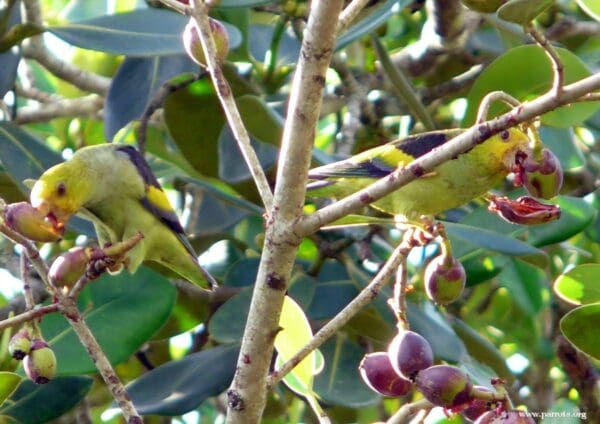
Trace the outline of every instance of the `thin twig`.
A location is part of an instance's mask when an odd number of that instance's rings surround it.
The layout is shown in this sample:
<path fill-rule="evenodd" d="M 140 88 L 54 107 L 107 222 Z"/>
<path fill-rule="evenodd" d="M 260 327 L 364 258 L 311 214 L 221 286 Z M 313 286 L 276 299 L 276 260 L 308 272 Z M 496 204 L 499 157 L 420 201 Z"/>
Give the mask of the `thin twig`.
<path fill-rule="evenodd" d="M 192 16 L 195 21 L 206 60 L 208 69 L 214 84 L 215 89 L 225 113 L 230 127 L 253 178 L 266 210 L 270 210 L 273 204 L 273 195 L 257 154 L 251 144 L 249 136 L 239 112 L 231 89 L 217 61 L 216 48 L 212 35 L 208 14 L 208 7 L 203 0 L 193 0 Z"/>
<path fill-rule="evenodd" d="M 311 340 L 277 370 L 273 371 L 267 380 L 267 385 L 270 389 L 277 383 L 309 354 L 319 347 L 342 327 L 366 305 L 372 301 L 378 294 L 380 290 L 390 279 L 394 272 L 410 250 L 410 247 L 402 242 L 395 250 L 378 273 L 368 285 L 341 311 L 315 334 Z"/>
<path fill-rule="evenodd" d="M 476 120 L 477 123 L 482 123 L 488 119 L 488 113 L 492 103 L 497 101 L 501 101 L 505 103 L 511 107 L 518 107 L 521 103 L 515 98 L 504 92 L 500 91 L 494 91 L 487 94 L 481 101 Z"/>
<path fill-rule="evenodd" d="M 29 281 L 29 263 L 28 259 L 26 255 L 21 255 L 20 260 L 20 272 L 23 284 L 23 292 L 25 300 L 26 308 L 27 310 L 31 310 L 35 307 L 35 303 L 33 295 Z"/>
<path fill-rule="evenodd" d="M 14 121 L 19 124 L 24 124 L 40 122 L 46 122 L 52 119 L 62 117 L 99 117 L 104 104 L 104 99 L 96 94 L 92 94 L 79 98 L 69 99 L 63 98 L 36 106 L 23 107 L 18 109 L 18 113 Z"/>
<path fill-rule="evenodd" d="M 561 94 L 557 97 L 551 92 L 545 94 L 489 121 L 479 123 L 453 138 L 443 146 L 420 157 L 405 167 L 399 169 L 359 191 L 298 220 L 294 232 L 299 235 L 308 235 L 329 224 L 389 194 L 395 190 L 429 172 L 442 163 L 467 151 L 495 134 L 519 124 L 534 119 L 542 114 L 571 103 L 593 91 L 600 89 L 600 72 L 563 87 Z"/>
<path fill-rule="evenodd" d="M 1 330 L 34 320 L 34 319 L 39 318 L 49 313 L 57 312 L 59 309 L 58 303 L 53 303 L 45 306 L 36 307 L 18 315 L 0 321 L 0 330 Z"/>
<path fill-rule="evenodd" d="M 337 33 L 340 34 L 347 29 L 350 24 L 359 14 L 370 2 L 372 0 L 352 0 L 343 10 L 340 14 L 338 21 L 337 29 Z"/>
<path fill-rule="evenodd" d="M 534 40 L 544 51 L 549 58 L 552 64 L 553 74 L 553 80 L 552 91 L 556 96 L 560 95 L 564 82 L 564 68 L 561 60 L 556 50 L 545 36 L 535 28 L 536 27 L 532 24 L 527 27 L 527 31 Z"/>
<path fill-rule="evenodd" d="M 421 399 L 412 403 L 404 404 L 385 424 L 402 424 L 407 423 L 410 417 L 416 413 L 422 410 L 427 410 L 432 409 L 434 405 L 426 399 Z"/>

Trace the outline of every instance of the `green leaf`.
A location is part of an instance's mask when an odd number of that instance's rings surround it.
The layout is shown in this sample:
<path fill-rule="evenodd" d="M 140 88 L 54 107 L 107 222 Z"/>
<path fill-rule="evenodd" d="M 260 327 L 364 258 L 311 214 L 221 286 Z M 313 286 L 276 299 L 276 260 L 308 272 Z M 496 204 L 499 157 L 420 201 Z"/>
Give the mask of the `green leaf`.
<path fill-rule="evenodd" d="M 78 299 L 78 305 L 83 317 L 111 362 L 117 364 L 129 358 L 144 343 L 153 336 L 167 320 L 175 303 L 176 291 L 173 285 L 163 276 L 143 266 L 133 275 L 123 271 L 117 276 L 106 275 L 96 281 L 92 282 L 83 290 Z M 69 375 L 95 372 L 96 369 L 71 327 L 59 313 L 45 316 L 41 326 L 43 334 L 53 349 L 58 359 L 58 375 Z"/>
<path fill-rule="evenodd" d="M 483 97 L 492 91 L 499 90 L 503 91 L 522 101 L 530 100 L 546 92 L 551 88 L 553 79 L 551 64 L 543 49 L 534 45 L 526 45 L 513 48 L 495 60 L 482 72 L 473 85 L 468 96 L 468 106 L 462 123 L 462 127 L 468 127 L 474 123 L 480 103 Z M 562 107 L 542 115 L 542 124 L 565 128 L 573 126 L 584 121 L 595 113 L 600 106 L 600 102 L 584 102 Z M 564 83 L 568 85 L 592 74 L 586 66 L 576 55 L 565 49 L 556 47 L 556 50 L 564 66 Z M 488 118 L 495 116 L 507 111 L 509 107 L 497 102 L 490 107 Z"/>
<path fill-rule="evenodd" d="M 515 301 L 525 313 L 531 316 L 536 316 L 544 305 L 543 298 L 543 292 L 547 282 L 546 274 L 538 268 L 517 260 L 512 259 L 507 262 L 498 278 L 501 284 L 508 289 Z"/>
<path fill-rule="evenodd" d="M 579 233 L 589 226 L 593 221 L 597 213 L 596 209 L 594 208 L 583 199 L 569 196 L 559 196 L 553 200 L 561 207 L 561 216 L 559 220 L 538 226 L 531 227 L 528 241 L 535 246 L 541 247 L 556 243 L 562 242 Z"/>
<path fill-rule="evenodd" d="M 48 168 L 62 161 L 61 156 L 47 147 L 42 141 L 14 124 L 3 120 L 0 124 L 0 160 L 5 169 L 17 183 L 18 182 L 24 193 L 28 193 L 29 189 L 22 184 L 23 180 L 28 179 L 36 179 Z"/>
<path fill-rule="evenodd" d="M 275 0 L 220 0 L 216 7 L 219 8 L 243 8 L 259 6 L 279 2 Z"/>
<path fill-rule="evenodd" d="M 101 51 L 114 54 L 132 56 L 150 56 L 180 54 L 185 53 L 181 39 L 181 35 L 189 19 L 184 16 L 166 9 L 150 8 L 146 9 L 137 9 L 129 12 L 103 16 L 65 25 L 48 27 L 48 31 L 70 44 L 86 49 Z M 231 48 L 237 47 L 241 41 L 241 35 L 237 29 L 229 24 L 223 23 L 228 33 Z"/>
<path fill-rule="evenodd" d="M 139 412 L 143 414 L 152 414 L 172 416 L 181 415 L 195 409 L 209 397 L 216 396 L 225 390 L 230 384 L 234 374 L 239 350 L 239 344 L 220 346 L 191 354 L 180 360 L 168 362 L 146 373 L 127 386 L 127 390 Z"/>
<path fill-rule="evenodd" d="M 325 361 L 325 366 L 322 372 L 315 377 L 314 386 L 315 393 L 326 403 L 354 408 L 364 407 L 375 402 L 380 397 L 363 383 L 358 370 L 358 366 L 365 352 L 355 343 L 340 335 L 326 342 L 321 348 Z"/>
<path fill-rule="evenodd" d="M 518 24 L 525 25 L 529 23 L 545 10 L 553 4 L 553 0 L 509 0 L 497 10 L 497 14 L 501 19 Z"/>
<path fill-rule="evenodd" d="M 309 323 L 301 307 L 292 299 L 288 296 L 285 296 L 279 322 L 279 326 L 282 330 L 277 333 L 275 340 L 275 347 L 278 353 L 278 359 L 284 362 L 290 359 L 306 344 L 312 339 L 312 331 Z M 310 353 L 283 379 L 288 387 L 298 394 L 306 396 L 312 394 L 313 376 L 317 368 L 316 357 L 315 353 Z"/>
<path fill-rule="evenodd" d="M 546 254 L 542 251 L 520 240 L 492 231 L 481 228 L 478 228 L 461 224 L 446 222 L 444 224 L 451 238 L 458 238 L 475 246 L 505 254 L 511 256 L 535 256 L 541 259 L 546 259 Z"/>
<path fill-rule="evenodd" d="M 397 5 L 398 10 L 399 10 L 407 6 L 410 2 L 410 0 L 388 0 L 364 18 L 350 26 L 338 39 L 335 49 L 338 50 L 343 48 L 365 35 L 373 32 L 378 27 L 384 23 L 393 13 L 392 8 Z"/>
<path fill-rule="evenodd" d="M 597 360 L 600 360 L 600 339 L 598 336 L 598 324 L 600 321 L 600 303 L 594 303 L 575 308 L 564 315 L 560 322 L 560 328 L 564 336 L 576 347 Z"/>
<path fill-rule="evenodd" d="M 554 290 L 557 295 L 567 302 L 575 305 L 579 305 L 600 302 L 600 286 L 597 281 L 600 281 L 600 264 L 584 264 L 578 266 L 559 276 L 554 283 Z"/>
<path fill-rule="evenodd" d="M 434 354 L 437 358 L 453 362 L 459 362 L 467 358 L 468 354 L 464 344 L 454 331 L 450 326 L 445 318 L 431 303 L 427 302 L 417 305 L 411 302 L 407 302 L 408 310 L 408 316 L 411 329 L 427 339 L 431 346 Z"/>
<path fill-rule="evenodd" d="M 7 416 L 22 424 L 34 424 L 50 422 L 67 412 L 83 399 L 91 388 L 93 382 L 92 378 L 81 376 L 75 377 L 58 377 L 43 385 L 37 385 L 30 381 L 24 381 L 18 388 L 11 398 L 0 407 L 0 415 Z"/>
<path fill-rule="evenodd" d="M 591 17 L 600 23 L 600 3 L 596 0 L 576 0 L 577 4 Z"/>
<path fill-rule="evenodd" d="M 247 287 L 231 298 L 219 308 L 211 318 L 208 327 L 211 338 L 220 343 L 232 343 L 239 342 L 242 338 L 248 314 L 250 307 L 250 303 L 252 295 L 252 287 Z"/>
<path fill-rule="evenodd" d="M 0 371 L 0 407 L 2 407 L 4 403 L 15 391 L 21 382 L 23 378 L 17 374 L 11 372 L 5 371 Z"/>
<path fill-rule="evenodd" d="M 549 148 L 559 159 L 563 170 L 568 170 L 580 167 L 585 164 L 585 159 L 581 149 L 576 144 L 574 133 L 572 128 L 557 128 L 542 126 L 539 129 L 540 136 L 545 146 Z"/>

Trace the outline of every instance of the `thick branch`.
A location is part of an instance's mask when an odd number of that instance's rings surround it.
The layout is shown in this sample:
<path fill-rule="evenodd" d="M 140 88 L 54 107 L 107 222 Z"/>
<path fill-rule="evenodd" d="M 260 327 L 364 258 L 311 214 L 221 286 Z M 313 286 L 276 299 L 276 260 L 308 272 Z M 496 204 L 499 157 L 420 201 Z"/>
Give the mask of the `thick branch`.
<path fill-rule="evenodd" d="M 23 56 L 35 60 L 53 74 L 61 79 L 66 81 L 83 90 L 102 95 L 107 94 L 111 79 L 97 75 L 76 67 L 71 64 L 60 59 L 54 54 L 48 50 L 43 40 L 43 34 L 29 38 L 27 42 L 23 44 Z M 41 14 L 40 5 L 38 0 L 24 0 L 26 21 L 41 26 L 43 25 Z"/>
<path fill-rule="evenodd" d="M 35 107 L 27 107 L 19 108 L 15 122 L 19 124 L 25 124 L 37 122 L 45 122 L 52 119 L 60 117 L 97 117 L 101 110 L 104 102 L 103 98 L 95 94 L 92 94 L 84 97 L 72 99 L 62 99 L 48 103 Z"/>
<path fill-rule="evenodd" d="M 216 47 L 213 39 L 208 16 L 208 8 L 204 0 L 193 0 L 192 16 L 195 20 L 210 74 L 216 91 L 228 121 L 230 127 L 253 178 L 266 210 L 270 210 L 273 203 L 273 196 L 268 181 L 255 151 L 251 144 L 250 139 L 234 99 L 232 91 L 217 61 Z"/>
<path fill-rule="evenodd" d="M 259 423 L 266 400 L 266 379 L 272 355 L 274 340 L 278 330 L 281 309 L 300 239 L 293 232 L 293 225 L 302 214 L 308 170 L 325 81 L 325 77 L 334 47 L 336 26 L 330 23 L 337 21 L 343 2 L 339 0 L 312 2 L 308 23 L 305 31 L 300 56 L 292 87 L 284 130 L 273 207 L 269 212 L 264 247 L 235 375 L 228 393 L 228 410 L 227 423 Z"/>
<path fill-rule="evenodd" d="M 491 136 L 516 125 L 533 119 L 547 112 L 576 101 L 580 98 L 600 88 L 600 72 L 564 87 L 559 96 L 549 93 L 543 95 L 508 112 L 489 121 L 478 124 L 470 128 L 439 148 L 432 151 L 412 162 L 406 167 L 400 168 L 384 178 L 378 180 L 369 186 L 300 220 L 296 226 L 295 232 L 300 235 L 306 235 L 311 234 L 320 228 L 337 220 L 387 195 L 452 158 L 464 153 Z"/>

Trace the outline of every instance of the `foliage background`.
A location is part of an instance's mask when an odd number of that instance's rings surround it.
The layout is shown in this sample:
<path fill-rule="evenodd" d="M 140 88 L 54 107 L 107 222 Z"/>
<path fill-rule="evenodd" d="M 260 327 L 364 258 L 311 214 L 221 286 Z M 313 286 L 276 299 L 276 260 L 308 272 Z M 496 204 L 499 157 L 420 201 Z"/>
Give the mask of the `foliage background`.
<path fill-rule="evenodd" d="M 180 34 L 188 19 L 156 4 L 130 0 L 106 1 L 44 0 L 18 3 L 1 17 L 0 96 L 4 98 L 0 135 L 0 196 L 9 203 L 27 198 L 23 179 L 34 178 L 81 146 L 105 142 L 137 143 L 141 136 L 139 120 L 170 80 L 170 85 L 162 107 L 152 111 L 145 139 L 148 161 L 178 207 L 190 239 L 224 289 L 211 300 L 175 288 L 165 277 L 147 268 L 134 275 L 107 276 L 89 285 L 79 298 L 80 309 L 148 422 L 162 422 L 185 414 L 188 421 L 215 422 L 227 408 L 221 395 L 231 382 L 264 239 L 263 208 L 208 77 L 186 84 L 200 69 L 184 55 Z M 598 291 L 600 222 L 597 217 L 598 145 L 600 122 L 597 103 L 582 103 L 542 116 L 541 139 L 558 155 L 567 177 L 562 193 L 555 199 L 564 213 L 559 221 L 531 228 L 505 223 L 476 202 L 443 214 L 455 253 L 468 271 L 467 289 L 460 301 L 441 310 L 422 294 L 422 266 L 437 253 L 435 246 L 413 252 L 410 263 L 409 319 L 412 328 L 430 341 L 437 360 L 460 365 L 478 384 L 489 385 L 490 376 L 500 376 L 510 383 L 512 401 L 533 411 L 586 411 L 589 417 L 598 416 L 595 359 L 581 355 L 561 339 L 560 319 L 571 310 L 564 332 L 580 349 L 599 359 L 600 343 L 591 321 L 599 322 Z M 472 125 L 480 99 L 488 92 L 501 89 L 524 101 L 548 91 L 552 77 L 549 61 L 516 24 L 465 9 L 459 1 L 426 3 L 388 0 L 372 2 L 339 38 L 327 81 L 313 157 L 315 166 L 425 128 L 415 120 L 380 66 L 369 34 L 377 35 L 395 66 L 409 79 L 438 129 Z M 210 14 L 226 24 L 232 48 L 224 70 L 262 165 L 273 185 L 291 77 L 297 59 L 308 5 L 301 1 L 222 0 Z M 369 281 L 400 239 L 392 224 L 318 232 L 301 243 L 289 291 L 315 330 L 335 316 Z M 356 368 L 365 352 L 383 350 L 395 333 L 395 319 L 385 302 L 392 290 L 387 288 L 320 349 L 325 367 L 310 383 L 333 422 L 371 422 L 385 419 L 412 397 L 384 400 L 364 386 Z M 92 364 L 64 319 L 57 314 L 44 317 L 42 331 L 59 360 L 59 377 L 43 387 L 24 381 L 15 389 L 13 374 L 0 375 L 1 415 L 22 422 L 86 419 L 97 422 L 112 403 Z M 554 1 L 535 19 L 541 30 L 560 47 L 567 82 L 575 82 L 600 68 L 600 25 L 593 1 Z M 268 396 L 264 423 L 309 422 L 316 420 L 307 404 L 281 383 Z M 42 249 L 49 262 L 61 252 L 94 236 L 85 221 L 73 221 L 65 241 Z M 15 246 L 2 239 L 2 267 L 18 276 Z M 23 308 L 20 296 L 3 296 L 2 318 Z M 3 354 L 2 369 L 22 375 L 18 365 Z M 44 28 L 25 18 L 39 4 Z M 446 418 L 437 411 L 429 422 L 460 421 L 460 417 Z M 45 30 L 43 49 L 29 37 Z M 509 182 L 499 189 L 518 195 Z M 309 199 L 306 211 L 316 208 Z"/>

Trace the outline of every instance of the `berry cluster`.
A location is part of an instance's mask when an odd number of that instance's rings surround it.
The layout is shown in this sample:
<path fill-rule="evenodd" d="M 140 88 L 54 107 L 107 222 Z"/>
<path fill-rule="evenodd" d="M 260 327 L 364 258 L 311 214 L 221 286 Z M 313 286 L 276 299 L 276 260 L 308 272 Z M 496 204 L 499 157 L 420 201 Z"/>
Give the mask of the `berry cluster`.
<path fill-rule="evenodd" d="M 13 336 L 9 342 L 8 349 L 12 357 L 17 360 L 23 360 L 24 370 L 29 379 L 38 384 L 46 384 L 56 375 L 57 361 L 54 353 L 45 340 L 38 336 L 34 336 L 34 332 L 28 327 L 24 327 Z"/>

